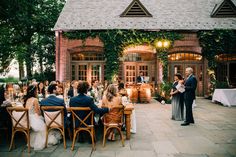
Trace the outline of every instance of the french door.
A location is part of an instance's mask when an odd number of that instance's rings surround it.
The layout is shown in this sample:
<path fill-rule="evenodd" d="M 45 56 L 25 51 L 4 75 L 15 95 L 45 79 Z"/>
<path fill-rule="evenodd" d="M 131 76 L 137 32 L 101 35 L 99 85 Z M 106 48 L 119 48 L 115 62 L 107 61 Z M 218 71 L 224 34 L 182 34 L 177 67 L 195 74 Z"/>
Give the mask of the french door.
<path fill-rule="evenodd" d="M 145 76 L 151 78 L 152 78 L 152 68 L 151 64 L 145 63 L 129 62 L 125 62 L 123 68 L 124 72 L 124 76 L 123 80 L 125 80 L 125 83 L 135 83 L 136 81 L 137 76 L 139 76 L 139 73 L 142 72 L 144 77 Z"/>
<path fill-rule="evenodd" d="M 102 71 L 104 70 L 104 63 L 89 63 L 73 62 L 71 66 L 71 80 L 79 80 L 91 82 L 93 80 L 104 81 L 104 79 L 102 75 Z"/>
<path fill-rule="evenodd" d="M 203 64 L 195 63 L 187 63 L 183 64 L 179 63 L 171 63 L 169 67 L 169 79 L 172 83 L 174 80 L 174 76 L 176 73 L 180 73 L 183 77 L 187 77 L 185 75 L 185 70 L 187 67 L 191 67 L 193 69 L 193 73 L 196 77 L 198 82 L 197 87 L 197 88 L 196 92 L 197 96 L 203 96 L 204 92 L 203 87 L 204 80 L 203 82 Z"/>

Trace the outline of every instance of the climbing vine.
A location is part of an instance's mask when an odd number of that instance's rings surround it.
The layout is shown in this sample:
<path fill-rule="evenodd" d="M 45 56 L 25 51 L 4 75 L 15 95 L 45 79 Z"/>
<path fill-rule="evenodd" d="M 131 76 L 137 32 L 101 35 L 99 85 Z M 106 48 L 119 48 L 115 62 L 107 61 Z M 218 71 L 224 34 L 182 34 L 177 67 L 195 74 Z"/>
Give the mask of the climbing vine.
<path fill-rule="evenodd" d="M 211 31 L 200 31 L 198 34 L 199 39 L 202 50 L 203 55 L 208 61 L 208 67 L 212 70 L 216 68 L 217 64 L 216 59 L 216 55 L 221 54 L 233 53 L 233 47 L 235 46 L 236 42 L 236 35 L 235 31 L 231 30 L 213 30 Z"/>
<path fill-rule="evenodd" d="M 120 58 L 123 54 L 122 53 L 124 48 L 128 46 L 139 45 L 144 44 L 153 45 L 155 40 L 167 40 L 171 42 L 172 42 L 181 38 L 181 35 L 177 33 L 173 32 L 166 32 L 162 31 L 158 32 L 154 32 L 138 30 L 113 30 L 97 31 L 93 30 L 95 31 L 80 31 L 66 32 L 62 35 L 70 39 L 80 39 L 84 41 L 85 39 L 89 37 L 93 38 L 98 37 L 101 39 L 104 44 L 104 53 L 106 60 L 106 71 L 105 75 L 108 80 L 111 80 L 114 75 L 118 74 Z M 164 52 L 159 53 L 161 57 L 160 57 L 164 64 L 163 63 L 164 68 L 163 70 L 165 74 L 164 75 L 164 79 L 168 78 L 167 77 L 167 52 L 164 56 Z"/>
<path fill-rule="evenodd" d="M 217 82 L 215 74 L 215 70 L 217 66 L 217 61 L 216 56 L 220 54 L 224 54 L 235 53 L 235 50 L 234 50 L 236 42 L 236 32 L 232 30 L 212 30 L 210 31 L 200 31 L 198 34 L 199 39 L 201 47 L 202 47 L 202 53 L 204 57 L 208 60 L 208 74 L 210 77 L 210 81 L 211 85 L 210 90 L 210 94 L 212 94 L 213 93 Z"/>

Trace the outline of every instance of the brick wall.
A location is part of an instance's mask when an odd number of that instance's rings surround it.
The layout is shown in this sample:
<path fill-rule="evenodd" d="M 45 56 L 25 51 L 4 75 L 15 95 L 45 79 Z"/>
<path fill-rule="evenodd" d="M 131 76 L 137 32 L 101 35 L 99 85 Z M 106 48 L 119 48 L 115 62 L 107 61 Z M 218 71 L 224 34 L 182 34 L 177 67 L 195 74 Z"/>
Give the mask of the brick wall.
<path fill-rule="evenodd" d="M 84 51 L 82 52 L 88 51 L 92 51 L 99 52 L 103 51 L 103 44 L 101 40 L 98 37 L 93 39 L 92 38 L 88 38 L 84 41 L 80 40 L 70 40 L 62 36 L 62 32 L 57 32 L 56 33 L 56 80 L 62 81 L 69 80 L 70 80 L 71 72 L 70 73 L 71 58 L 70 54 L 72 53 L 79 52 Z"/>

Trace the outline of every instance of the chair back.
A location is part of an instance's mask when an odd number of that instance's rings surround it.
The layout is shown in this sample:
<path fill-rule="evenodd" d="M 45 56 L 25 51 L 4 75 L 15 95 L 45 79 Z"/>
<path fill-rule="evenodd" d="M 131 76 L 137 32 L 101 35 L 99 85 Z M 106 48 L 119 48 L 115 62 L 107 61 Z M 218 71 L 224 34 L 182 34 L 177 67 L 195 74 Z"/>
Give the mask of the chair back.
<path fill-rule="evenodd" d="M 41 106 L 41 109 L 43 112 L 44 117 L 46 125 L 51 128 L 64 127 L 64 107 L 62 106 Z"/>
<path fill-rule="evenodd" d="M 88 128 L 94 125 L 94 112 L 88 107 L 69 107 L 67 110 L 71 112 L 72 116 L 73 124 L 73 128 L 80 127 Z M 86 112 L 86 113 L 83 118 L 82 116 L 78 114 L 78 111 Z M 76 121 L 80 122 L 79 123 L 79 126 L 76 126 Z"/>
<path fill-rule="evenodd" d="M 117 124 L 122 125 L 123 123 L 124 107 L 125 106 L 122 105 L 118 106 L 111 108 L 110 112 L 105 114 L 103 118 L 103 123 L 106 125 L 113 124 Z"/>
<path fill-rule="evenodd" d="M 28 130 L 30 129 L 29 122 L 29 113 L 27 108 L 21 107 L 7 107 L 7 110 L 11 118 L 12 122 L 12 129 L 15 130 L 19 128 L 23 129 L 24 130 Z"/>

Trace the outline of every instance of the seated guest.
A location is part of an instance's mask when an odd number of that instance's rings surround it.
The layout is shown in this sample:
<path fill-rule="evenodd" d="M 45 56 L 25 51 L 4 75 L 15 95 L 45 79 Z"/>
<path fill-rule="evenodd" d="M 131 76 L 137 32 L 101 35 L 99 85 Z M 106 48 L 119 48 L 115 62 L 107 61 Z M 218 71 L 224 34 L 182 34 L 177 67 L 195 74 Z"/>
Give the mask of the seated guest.
<path fill-rule="evenodd" d="M 118 106 L 122 106 L 122 103 L 121 98 L 118 93 L 118 91 L 115 85 L 114 84 L 110 84 L 107 89 L 106 94 L 103 96 L 102 101 L 102 107 L 106 107 L 111 108 Z M 117 111 L 112 111 L 108 113 L 107 117 L 108 117 L 114 121 L 115 120 L 116 122 L 116 119 L 120 117 L 117 116 Z M 115 140 L 115 135 L 113 131 L 112 130 L 109 134 L 108 139 L 111 140 Z"/>
<path fill-rule="evenodd" d="M 63 86 L 64 85 L 60 84 L 58 86 L 57 84 L 58 91 L 56 95 L 58 98 L 64 99 L 63 94 L 64 89 L 63 91 Z"/>
<path fill-rule="evenodd" d="M 125 106 L 130 103 L 129 102 L 127 91 L 124 87 L 124 83 L 121 82 L 118 87 L 119 93 L 122 99 L 122 104 Z M 136 122 L 135 109 L 133 109 L 131 116 L 131 133 L 136 133 Z"/>
<path fill-rule="evenodd" d="M 69 91 L 68 92 L 68 97 L 72 98 L 73 97 L 78 95 L 78 81 L 74 80 L 71 82 L 71 87 Z"/>
<path fill-rule="evenodd" d="M 98 81 L 99 80 L 94 80 L 93 79 L 91 88 L 88 89 L 88 93 L 87 94 L 91 96 L 92 98 L 93 96 L 94 101 L 97 102 L 99 101 L 99 97 L 97 96 L 99 96 Z"/>
<path fill-rule="evenodd" d="M 118 86 L 119 93 L 122 97 L 125 96 L 127 97 L 128 96 L 127 91 L 124 87 L 124 83 L 122 82 L 120 82 Z"/>
<path fill-rule="evenodd" d="M 59 98 L 56 96 L 59 92 L 59 89 L 57 84 L 51 84 L 53 85 L 49 85 L 48 90 L 48 95 L 49 93 L 48 97 L 42 100 L 41 101 L 41 106 L 63 106 L 64 108 L 64 124 L 66 128 L 67 122 L 67 111 L 65 107 L 65 104 L 63 99 Z"/>
<path fill-rule="evenodd" d="M 38 96 L 40 102 L 44 97 L 45 99 L 45 88 L 43 82 L 40 82 L 38 85 Z"/>
<path fill-rule="evenodd" d="M 5 95 L 6 97 L 5 89 L 3 85 L 0 85 L 0 106 L 2 105 L 2 107 L 0 107 L 0 124 L 0 128 L 6 128 L 4 127 L 8 128 L 8 134 L 10 134 L 11 123 L 11 119 L 10 116 L 7 111 L 6 108 L 5 103 L 6 105 L 6 101 L 5 97 L 6 99 Z M 10 102 L 7 103 L 10 105 Z M 3 137 L 2 135 L 1 138 Z"/>
<path fill-rule="evenodd" d="M 90 98 L 92 97 L 86 95 L 86 94 L 88 90 L 89 86 L 88 82 L 84 81 L 80 81 L 78 85 L 78 91 L 79 95 L 71 98 L 69 104 L 70 107 L 88 107 L 96 113 L 100 114 L 102 116 L 104 114 L 109 112 L 109 108 L 98 108 L 94 103 L 93 98 Z M 83 119 L 84 118 L 87 116 L 87 112 L 83 111 L 79 111 L 75 113 L 80 116 L 79 117 Z M 78 123 L 75 125 L 79 125 Z"/>

